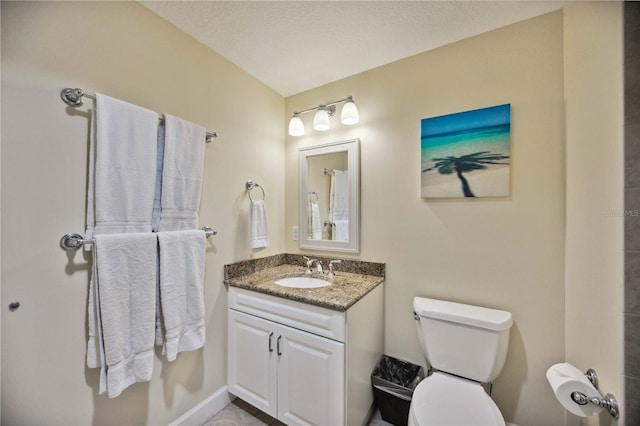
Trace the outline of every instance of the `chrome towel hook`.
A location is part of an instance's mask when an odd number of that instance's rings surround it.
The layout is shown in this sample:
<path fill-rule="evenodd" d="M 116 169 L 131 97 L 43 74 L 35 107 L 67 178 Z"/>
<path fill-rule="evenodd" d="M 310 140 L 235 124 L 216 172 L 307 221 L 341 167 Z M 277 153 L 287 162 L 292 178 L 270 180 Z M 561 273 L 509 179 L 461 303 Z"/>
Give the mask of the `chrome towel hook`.
<path fill-rule="evenodd" d="M 83 90 L 79 88 L 71 89 L 73 88 L 66 88 L 61 91 L 61 97 L 64 102 L 68 105 L 74 107 L 82 106 L 84 102 L 82 98 L 85 96 L 91 97 L 85 94 Z"/>
<path fill-rule="evenodd" d="M 264 201 L 266 197 L 264 189 L 257 183 L 251 180 L 247 180 L 245 184 L 246 189 L 248 192 L 249 197 L 251 201 L 254 201 L 252 197 L 251 196 L 251 192 L 255 187 L 259 188 L 262 192 L 262 200 Z"/>

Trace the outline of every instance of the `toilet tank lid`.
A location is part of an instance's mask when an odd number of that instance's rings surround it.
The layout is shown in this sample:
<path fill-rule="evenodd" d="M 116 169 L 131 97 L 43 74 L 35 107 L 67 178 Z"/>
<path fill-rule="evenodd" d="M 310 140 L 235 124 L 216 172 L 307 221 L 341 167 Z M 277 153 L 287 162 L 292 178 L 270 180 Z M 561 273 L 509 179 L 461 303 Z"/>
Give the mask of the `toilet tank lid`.
<path fill-rule="evenodd" d="M 501 331 L 510 328 L 513 322 L 511 312 L 488 308 L 441 300 L 419 297 L 414 297 L 414 310 L 419 316 L 454 322 L 496 331 Z"/>

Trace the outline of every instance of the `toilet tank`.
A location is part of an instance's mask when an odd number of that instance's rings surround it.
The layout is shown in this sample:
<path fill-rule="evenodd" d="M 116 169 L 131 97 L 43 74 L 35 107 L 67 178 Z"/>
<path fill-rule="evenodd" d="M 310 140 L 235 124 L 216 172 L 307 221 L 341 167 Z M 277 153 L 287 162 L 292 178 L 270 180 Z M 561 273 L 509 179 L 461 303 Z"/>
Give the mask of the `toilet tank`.
<path fill-rule="evenodd" d="M 513 321 L 510 312 L 447 301 L 418 297 L 414 297 L 414 311 L 417 315 L 418 336 L 425 356 L 430 365 L 435 369 L 480 382 L 485 383 L 492 381 L 500 372 L 505 362 L 508 346 L 510 328 Z"/>

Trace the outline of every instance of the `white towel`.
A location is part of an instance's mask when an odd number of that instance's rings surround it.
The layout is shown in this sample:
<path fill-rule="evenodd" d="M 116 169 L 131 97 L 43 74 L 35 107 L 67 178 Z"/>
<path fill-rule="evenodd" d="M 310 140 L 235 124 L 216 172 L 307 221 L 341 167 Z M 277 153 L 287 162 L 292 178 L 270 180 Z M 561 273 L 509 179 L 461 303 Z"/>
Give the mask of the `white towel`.
<path fill-rule="evenodd" d="M 96 235 L 94 251 L 93 301 L 90 295 L 90 313 L 94 312 L 93 323 L 88 335 L 98 341 L 89 342 L 98 352 L 101 370 L 100 394 L 106 390 L 110 398 L 117 397 L 122 391 L 133 383 L 151 380 L 154 358 L 154 332 L 156 308 L 157 235 L 152 233 L 127 233 L 129 234 Z M 92 365 L 88 358 L 88 366 Z"/>
<path fill-rule="evenodd" d="M 164 350 L 169 361 L 174 361 L 179 352 L 194 350 L 204 346 L 205 340 L 205 326 L 204 285 L 206 242 L 205 232 L 200 230 L 164 232 L 158 232 L 160 267 L 160 283 L 161 319 L 164 327 Z"/>
<path fill-rule="evenodd" d="M 165 130 L 165 126 L 159 126 L 158 131 L 156 170 L 156 183 L 152 216 L 152 232 L 158 232 L 159 228 L 161 213 L 162 177 L 164 157 Z"/>
<path fill-rule="evenodd" d="M 94 234 L 108 234 L 134 232 L 150 232 L 156 180 L 156 165 L 158 113 L 97 93 L 94 105 L 90 146 L 87 203 L 87 229 L 84 238 L 91 240 Z M 91 244 L 85 244 L 85 250 L 91 250 Z"/>
<path fill-rule="evenodd" d="M 309 227 L 311 238 L 314 240 L 322 240 L 322 227 L 319 207 L 318 203 L 309 202 L 310 212 L 310 227 Z"/>
<path fill-rule="evenodd" d="M 269 238 L 268 224 L 265 204 L 263 200 L 252 200 L 250 203 L 249 226 L 250 245 L 252 249 L 258 249 L 268 247 L 270 243 Z"/>
<path fill-rule="evenodd" d="M 159 231 L 193 230 L 198 228 L 198 210 L 200 203 L 204 162 L 206 128 L 168 114 L 164 114 L 164 148 L 162 174 L 161 201 L 161 211 Z"/>

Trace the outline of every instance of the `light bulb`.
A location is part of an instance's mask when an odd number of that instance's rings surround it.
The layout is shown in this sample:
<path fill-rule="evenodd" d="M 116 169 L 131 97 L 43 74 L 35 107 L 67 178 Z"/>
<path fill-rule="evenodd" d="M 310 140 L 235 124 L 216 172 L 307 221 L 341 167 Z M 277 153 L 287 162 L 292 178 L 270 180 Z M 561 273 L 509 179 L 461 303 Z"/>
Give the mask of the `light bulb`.
<path fill-rule="evenodd" d="M 354 102 L 351 100 L 344 104 L 341 114 L 341 120 L 342 124 L 347 125 L 351 125 L 355 124 L 359 122 L 359 115 L 358 110 Z"/>
<path fill-rule="evenodd" d="M 305 134 L 304 124 L 303 123 L 301 119 L 298 115 L 294 115 L 291 119 L 289 125 L 289 134 L 292 136 L 301 136 Z"/>
<path fill-rule="evenodd" d="M 328 111 L 325 109 L 320 109 L 315 113 L 313 124 L 313 128 L 318 131 L 325 131 L 329 129 L 330 125 L 330 117 Z"/>

